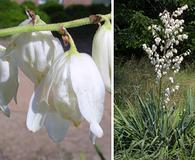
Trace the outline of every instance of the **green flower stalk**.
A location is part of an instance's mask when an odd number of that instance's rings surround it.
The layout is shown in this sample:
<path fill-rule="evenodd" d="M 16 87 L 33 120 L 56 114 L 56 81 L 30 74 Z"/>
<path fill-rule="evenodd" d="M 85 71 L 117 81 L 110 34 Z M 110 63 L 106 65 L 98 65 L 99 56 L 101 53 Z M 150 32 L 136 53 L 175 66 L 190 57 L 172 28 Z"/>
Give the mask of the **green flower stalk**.
<path fill-rule="evenodd" d="M 91 24 L 93 24 L 93 22 L 91 22 L 89 17 L 85 18 L 83 18 L 67 22 L 58 23 L 52 24 L 38 25 L 32 26 L 34 25 L 21 26 L 8 28 L 4 29 L 0 29 L 0 37 L 3 37 L 13 35 L 17 33 L 31 32 L 40 31 L 59 31 L 59 30 L 61 27 L 62 26 L 66 28 L 72 28 L 81 26 Z M 111 19 L 111 14 L 107 14 L 105 15 L 101 15 L 109 19 Z M 101 19 L 101 21 L 104 21 L 104 19 Z"/>

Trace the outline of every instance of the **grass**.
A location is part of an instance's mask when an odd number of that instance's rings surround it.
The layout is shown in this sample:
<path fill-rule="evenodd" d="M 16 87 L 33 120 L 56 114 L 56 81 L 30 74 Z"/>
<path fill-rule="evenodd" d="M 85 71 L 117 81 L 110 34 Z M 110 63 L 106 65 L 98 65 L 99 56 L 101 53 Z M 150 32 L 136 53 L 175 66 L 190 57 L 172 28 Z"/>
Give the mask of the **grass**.
<path fill-rule="evenodd" d="M 126 101 L 126 99 L 131 100 L 129 101 L 134 101 L 135 95 L 140 94 L 143 96 L 151 90 L 156 90 L 155 77 L 154 69 L 152 65 L 150 64 L 149 63 L 148 59 L 142 59 L 139 61 L 132 60 L 130 61 L 124 62 L 121 60 L 115 60 L 115 78 L 114 76 L 115 82 L 115 102 L 116 104 L 119 99 L 121 103 L 121 101 Z M 173 98 L 179 103 L 182 103 L 186 94 L 188 89 L 191 88 L 192 92 L 194 92 L 195 94 L 195 64 L 191 64 L 190 66 L 185 65 L 185 69 L 183 69 L 177 74 L 176 79 L 180 86 L 180 88 Z"/>
<path fill-rule="evenodd" d="M 115 142 L 115 160 L 133 160 L 137 159 L 144 160 L 151 160 L 155 159 L 159 160 L 163 159 L 168 160 L 195 160 L 195 131 L 194 127 L 195 123 L 195 105 L 194 101 L 195 89 L 195 72 L 194 74 L 195 65 L 185 66 L 177 76 L 177 81 L 180 85 L 180 90 L 171 99 L 176 103 L 176 107 L 172 107 L 172 105 L 166 110 L 157 107 L 155 77 L 153 67 L 149 64 L 147 60 L 143 59 L 138 62 L 132 60 L 124 63 L 121 61 L 116 60 L 115 63 L 115 118 L 115 134 L 114 138 Z"/>

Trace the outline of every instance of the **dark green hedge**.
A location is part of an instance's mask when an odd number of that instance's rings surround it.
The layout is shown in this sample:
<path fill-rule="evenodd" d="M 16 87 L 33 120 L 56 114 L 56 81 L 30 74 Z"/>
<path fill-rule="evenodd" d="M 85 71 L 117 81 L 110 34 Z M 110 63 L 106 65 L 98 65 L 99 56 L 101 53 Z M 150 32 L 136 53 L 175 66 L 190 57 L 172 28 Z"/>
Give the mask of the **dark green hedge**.
<path fill-rule="evenodd" d="M 78 18 L 82 18 L 90 15 L 100 13 L 105 14 L 110 12 L 110 6 L 106 6 L 102 4 L 96 4 L 88 6 L 76 5 L 65 7 L 61 5 L 54 1 L 49 1 L 43 5 L 37 6 L 32 2 L 31 1 L 27 1 L 20 5 L 13 1 L 9 0 L 0 0 L 0 28 L 4 28 L 9 27 L 16 26 L 26 18 L 25 12 L 25 8 L 28 8 L 34 10 L 36 14 L 37 14 L 47 23 L 52 23 L 65 21 L 74 20 Z"/>

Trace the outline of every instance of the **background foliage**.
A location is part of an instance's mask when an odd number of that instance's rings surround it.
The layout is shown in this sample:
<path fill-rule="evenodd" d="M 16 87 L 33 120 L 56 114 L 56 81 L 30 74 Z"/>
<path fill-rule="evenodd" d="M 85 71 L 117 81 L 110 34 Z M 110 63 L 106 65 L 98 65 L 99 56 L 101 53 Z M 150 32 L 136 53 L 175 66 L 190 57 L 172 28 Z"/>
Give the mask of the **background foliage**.
<path fill-rule="evenodd" d="M 185 19 L 185 25 L 186 31 L 189 35 L 189 40 L 188 38 L 187 46 L 182 46 L 186 48 L 189 47 L 194 53 L 195 51 L 195 1 L 193 0 L 141 0 L 137 1 L 133 0 L 116 0 L 115 3 L 115 56 L 120 57 L 130 58 L 134 56 L 139 58 L 145 55 L 142 49 L 141 45 L 144 43 L 148 43 L 152 40 L 150 34 L 147 29 L 149 25 L 155 22 L 158 22 L 159 16 L 158 18 L 159 13 L 164 11 L 166 9 L 171 12 L 175 10 L 176 8 L 185 4 L 188 4 L 189 8 L 182 18 Z M 192 59 L 190 57 L 188 60 Z"/>
<path fill-rule="evenodd" d="M 1 16 L 0 24 L 0 28 L 4 28 L 16 26 L 22 22 L 26 17 L 25 12 L 25 8 L 28 8 L 34 10 L 36 14 L 37 14 L 47 23 L 63 22 L 65 21 L 74 20 L 80 18 L 86 17 L 92 14 L 99 14 L 97 13 L 105 14 L 110 13 L 110 6 L 106 6 L 103 4 L 93 4 L 89 6 L 77 5 L 67 6 L 63 6 L 57 3 L 57 1 L 53 1 L 51 0 L 44 4 L 37 6 L 32 2 L 30 1 L 25 1 L 25 2 L 21 4 L 17 4 L 16 2 L 9 0 L 0 0 L 0 18 Z"/>

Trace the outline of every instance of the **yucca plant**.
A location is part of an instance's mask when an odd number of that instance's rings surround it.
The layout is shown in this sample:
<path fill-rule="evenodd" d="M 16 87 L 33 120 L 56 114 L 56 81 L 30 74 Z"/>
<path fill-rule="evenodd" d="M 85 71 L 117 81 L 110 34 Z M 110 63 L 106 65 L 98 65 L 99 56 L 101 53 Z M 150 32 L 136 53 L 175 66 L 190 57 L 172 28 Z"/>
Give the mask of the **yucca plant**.
<path fill-rule="evenodd" d="M 147 98 L 143 99 L 137 95 L 137 104 L 132 104 L 128 101 L 126 102 L 126 106 L 120 106 L 120 104 L 115 104 L 115 155 L 117 160 L 117 157 L 125 156 L 137 159 L 141 158 L 158 159 L 164 158 L 165 159 L 178 159 L 183 157 L 191 157 L 195 158 L 195 134 L 194 130 L 195 122 L 195 111 L 193 97 L 190 89 L 187 95 L 186 100 L 186 104 L 183 106 L 171 107 L 167 109 L 163 109 L 163 107 L 159 107 L 154 94 L 151 91 L 147 96 Z M 125 111 L 123 111 L 118 108 L 125 108 Z"/>

